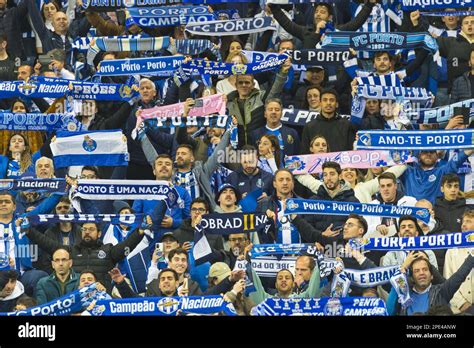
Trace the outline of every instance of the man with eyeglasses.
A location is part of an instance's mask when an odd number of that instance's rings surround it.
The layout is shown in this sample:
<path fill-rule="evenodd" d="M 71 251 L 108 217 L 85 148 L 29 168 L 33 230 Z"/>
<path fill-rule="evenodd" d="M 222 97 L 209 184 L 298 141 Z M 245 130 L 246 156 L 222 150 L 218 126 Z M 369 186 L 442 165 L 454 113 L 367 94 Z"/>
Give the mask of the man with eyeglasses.
<path fill-rule="evenodd" d="M 205 214 L 209 214 L 209 204 L 204 198 L 198 197 L 193 200 L 191 204 L 191 217 L 188 219 L 184 219 L 180 227 L 173 231 L 173 234 L 180 244 L 182 245 L 187 242 L 193 242 L 194 238 L 194 229 L 197 224 L 197 218 Z M 223 245 L 222 236 L 215 234 L 208 234 L 207 237 L 209 243 L 212 248 L 219 249 L 223 249 Z"/>
<path fill-rule="evenodd" d="M 60 247 L 52 254 L 52 267 L 54 271 L 52 274 L 39 280 L 36 287 L 34 296 L 39 304 L 43 304 L 53 300 L 73 291 L 77 289 L 78 286 L 79 276 L 72 268 L 73 262 L 67 249 Z"/>
<path fill-rule="evenodd" d="M 124 240 L 116 245 L 108 244 L 104 244 L 100 239 L 101 233 L 101 229 L 98 223 L 94 222 L 87 222 L 82 225 L 81 233 L 81 241 L 71 247 L 71 257 L 74 263 L 77 272 L 81 272 L 85 269 L 90 269 L 96 274 L 97 280 L 105 286 L 109 293 L 112 288 L 111 279 L 108 271 L 115 267 L 115 265 L 126 257 L 140 242 L 144 235 L 144 231 L 151 228 L 152 220 L 150 216 L 146 216 L 141 226 L 138 228 Z M 27 235 L 30 240 L 38 244 L 41 248 L 52 255 L 57 248 L 61 247 L 61 243 L 49 238 L 35 230 L 31 229 L 27 220 L 19 219 L 22 224 L 22 229 Z M 161 201 L 157 203 L 156 214 L 157 221 L 161 221 L 166 209 L 166 204 Z"/>
<path fill-rule="evenodd" d="M 268 99 L 276 98 L 281 94 L 287 78 L 288 72 L 291 66 L 291 60 L 288 58 L 282 66 L 277 74 L 275 79 L 269 92 L 254 88 L 254 76 L 249 74 L 241 75 L 236 75 L 236 84 L 237 90 L 230 93 L 227 97 L 228 101 L 227 106 L 229 114 L 237 117 L 239 128 L 239 144 L 243 145 L 252 143 L 250 133 L 255 130 L 265 125 L 264 110 L 264 102 Z"/>

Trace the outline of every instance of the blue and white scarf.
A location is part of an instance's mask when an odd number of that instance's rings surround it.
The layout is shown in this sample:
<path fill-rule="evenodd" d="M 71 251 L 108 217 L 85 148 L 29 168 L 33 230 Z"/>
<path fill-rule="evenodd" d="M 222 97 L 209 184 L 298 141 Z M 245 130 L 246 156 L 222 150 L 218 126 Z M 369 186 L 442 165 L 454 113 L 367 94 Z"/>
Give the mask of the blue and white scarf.
<path fill-rule="evenodd" d="M 176 190 L 166 181 L 138 180 L 78 180 L 74 195 L 75 198 L 79 198 L 91 200 L 168 200 L 174 203 L 178 198 Z"/>
<path fill-rule="evenodd" d="M 406 33 L 400 32 L 394 33 L 378 32 L 365 33 L 353 32 L 331 32 L 325 34 L 321 42 L 321 48 L 332 49 L 345 49 L 352 48 L 361 51 L 388 51 L 390 50 L 424 48 L 435 54 L 438 49 L 437 41 L 427 33 Z"/>
<path fill-rule="evenodd" d="M 0 190 L 13 191 L 32 192 L 30 191 L 39 192 L 60 193 L 64 193 L 66 190 L 66 184 L 65 179 L 60 178 L 48 179 L 26 178 L 20 179 L 0 179 Z"/>
<path fill-rule="evenodd" d="M 0 316 L 64 316 L 81 311 L 89 305 L 95 299 L 103 298 L 104 294 L 96 289 L 96 285 L 95 283 L 80 289 L 76 290 L 68 294 L 51 301 L 47 303 L 22 310 L 14 312 L 0 313 Z"/>
<path fill-rule="evenodd" d="M 123 139 L 122 131 L 112 131 L 76 132 L 72 133 L 66 132 L 57 132 L 56 139 L 50 146 L 52 151 L 54 163 L 56 168 L 91 165 L 94 166 L 127 166 L 129 158 L 127 144 Z"/>
<path fill-rule="evenodd" d="M 82 9 L 91 11 L 102 12 L 107 12 L 114 11 L 118 9 L 132 7 L 147 7 L 164 5 L 178 3 L 182 2 L 179 0 L 145 0 L 147 1 L 139 0 L 83 0 L 82 5 Z"/>
<path fill-rule="evenodd" d="M 409 215 L 416 216 L 416 218 L 428 223 L 430 219 L 430 214 L 428 209 L 415 207 L 378 204 L 373 204 L 349 202 L 323 201 L 299 199 L 287 199 L 285 214 L 310 214 L 333 215 L 342 215 L 357 214 L 367 216 L 377 216 L 398 218 L 404 215 Z"/>
<path fill-rule="evenodd" d="M 195 227 L 194 239 L 193 256 L 195 260 L 195 264 L 198 265 L 207 261 L 212 253 L 212 251 L 205 233 L 214 234 L 227 235 L 235 233 L 242 233 L 257 232 L 263 230 L 263 234 L 266 234 L 271 226 L 271 223 L 265 213 L 252 214 L 246 213 L 229 213 L 227 214 L 209 214 L 203 215 L 201 222 Z"/>
<path fill-rule="evenodd" d="M 188 23 L 185 30 L 192 34 L 204 36 L 228 36 L 241 35 L 261 32 L 269 30 L 274 30 L 278 29 L 274 26 L 272 17 L 258 17 L 256 18 L 248 18 L 218 21 L 211 21 L 204 23 Z"/>
<path fill-rule="evenodd" d="M 128 59 L 106 60 L 99 63 L 98 69 L 96 75 L 101 76 L 119 76 L 139 74 L 144 75 L 150 75 L 164 77 L 169 77 L 174 75 L 174 71 L 179 67 L 184 59 L 184 56 L 168 56 L 164 57 L 156 57 L 142 58 Z"/>
<path fill-rule="evenodd" d="M 212 296 L 163 297 L 154 297 L 118 299 L 108 300 L 101 300 L 97 301 L 94 307 L 90 312 L 93 316 L 122 316 L 126 315 L 141 316 L 175 316 L 184 313 L 191 313 L 203 315 L 211 315 L 216 313 L 223 312 L 227 315 L 232 316 L 237 315 L 232 304 L 225 301 L 222 296 Z"/>
<path fill-rule="evenodd" d="M 371 239 L 361 238 L 351 239 L 349 243 L 353 249 L 360 249 L 365 251 L 372 250 L 388 251 L 403 250 L 425 250 L 440 249 L 463 248 L 470 248 L 474 247 L 474 232 L 456 232 L 446 234 L 412 237 L 369 238 Z"/>
<path fill-rule="evenodd" d="M 230 127 L 231 117 L 226 115 L 216 115 L 212 116 L 201 116 L 179 117 L 170 117 L 166 118 L 162 117 L 158 117 L 153 119 L 147 119 L 146 121 L 147 127 L 152 128 L 167 128 L 190 127 L 205 127 L 222 128 L 226 128 Z"/>
<path fill-rule="evenodd" d="M 291 298 L 287 299 L 275 298 L 268 298 L 263 302 L 253 308 L 251 314 L 257 316 L 387 316 L 387 312 L 385 303 L 382 299 L 376 298 L 353 297 L 335 298 L 326 298 L 313 299 Z"/>
<path fill-rule="evenodd" d="M 206 75 L 217 76 L 221 75 L 225 76 L 230 75 L 255 74 L 266 71 L 273 70 L 281 66 L 289 56 L 288 54 L 284 53 L 275 57 L 271 57 L 262 61 L 257 63 L 239 64 L 226 63 L 222 62 L 208 61 L 201 59 L 195 59 L 181 65 L 189 75 Z"/>
<path fill-rule="evenodd" d="M 169 26 L 184 25 L 188 23 L 201 22 L 206 22 L 214 20 L 215 18 L 214 14 L 210 13 L 207 7 L 203 6 L 196 7 L 192 6 L 164 6 L 166 7 L 148 8 L 130 8 L 128 9 L 131 19 L 130 24 L 136 24 L 142 27 L 148 27 L 152 28 L 164 26 Z"/>
<path fill-rule="evenodd" d="M 402 0 L 401 2 L 403 11 L 410 11 L 435 9 L 458 8 L 470 7 L 472 5 L 470 1 L 456 0 Z"/>
<path fill-rule="evenodd" d="M 404 99 L 420 101 L 427 101 L 432 99 L 429 93 L 425 88 L 411 87 L 392 86 L 370 85 L 358 85 L 357 90 L 357 96 L 372 99 L 385 99 L 391 100 Z"/>
<path fill-rule="evenodd" d="M 474 11 L 444 11 L 442 12 L 420 12 L 420 15 L 425 16 L 443 17 L 448 16 L 455 16 L 459 17 L 470 16 L 474 15 Z"/>
<path fill-rule="evenodd" d="M 96 215 L 92 214 L 62 214 L 58 215 L 56 214 L 37 214 L 35 215 L 28 215 L 28 220 L 32 225 L 53 224 L 62 222 L 79 223 L 88 223 L 92 222 L 97 223 L 109 223 L 115 225 L 124 224 L 122 225 L 132 226 L 132 230 L 140 225 L 143 219 L 143 214 L 100 214 Z"/>
<path fill-rule="evenodd" d="M 408 112 L 407 116 L 410 118 L 413 123 L 422 124 L 443 124 L 448 122 L 452 118 L 455 107 L 470 107 L 470 116 L 474 118 L 474 99 L 468 99 L 448 105 L 430 109 L 415 110 L 411 112 Z"/>
<path fill-rule="evenodd" d="M 379 131 L 358 131 L 357 149 L 405 150 L 439 150 L 460 149 L 473 148 L 474 144 L 473 140 L 474 136 L 474 130 L 466 129 L 461 130 L 423 131 Z"/>
<path fill-rule="evenodd" d="M 282 114 L 281 123 L 288 125 L 300 126 L 304 126 L 308 123 L 316 119 L 320 112 L 314 111 L 303 110 L 290 108 L 286 108 L 282 110 Z"/>
<path fill-rule="evenodd" d="M 74 114 L 69 114 L 53 113 L 49 114 L 35 113 L 20 113 L 0 112 L 0 130 L 29 131 L 48 131 L 48 132 L 56 130 L 71 131 L 79 131 L 83 130 L 83 126 L 74 116 Z"/>
<path fill-rule="evenodd" d="M 316 49 L 305 49 L 303 50 L 295 50 L 291 52 L 292 62 L 296 64 L 307 65 L 339 65 L 348 60 L 350 56 L 350 52 L 347 50 L 338 50 Z"/>
<path fill-rule="evenodd" d="M 169 47 L 170 39 L 168 36 L 160 37 L 129 37 L 126 36 L 122 37 L 96 37 L 94 44 L 91 44 L 87 53 L 87 63 L 92 66 L 95 57 L 99 51 L 125 52 L 146 51 L 157 51 Z"/>

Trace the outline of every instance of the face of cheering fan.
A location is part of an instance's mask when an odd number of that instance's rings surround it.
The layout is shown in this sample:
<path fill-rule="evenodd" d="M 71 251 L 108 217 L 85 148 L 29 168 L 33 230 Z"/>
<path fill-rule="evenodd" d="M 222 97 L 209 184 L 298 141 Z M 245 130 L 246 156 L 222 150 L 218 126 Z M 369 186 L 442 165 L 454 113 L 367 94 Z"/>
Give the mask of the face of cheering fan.
<path fill-rule="evenodd" d="M 330 93 L 324 93 L 321 97 L 321 110 L 323 114 L 323 116 L 328 116 L 332 115 L 333 116 L 338 106 L 337 98 L 334 94 Z"/>
<path fill-rule="evenodd" d="M 259 155 L 261 156 L 265 156 L 270 153 L 275 153 L 276 150 L 273 145 L 270 139 L 265 136 L 262 136 L 259 141 L 258 143 L 258 147 Z"/>
<path fill-rule="evenodd" d="M 351 185 L 356 184 L 357 180 L 357 170 L 353 168 L 344 168 L 343 170 L 342 168 L 341 178 L 345 181 L 349 183 Z"/>
<path fill-rule="evenodd" d="M 221 206 L 230 207 L 234 206 L 237 201 L 236 193 L 235 192 L 233 188 L 226 188 L 220 193 L 219 198 L 219 202 Z"/>
<path fill-rule="evenodd" d="M 366 109 L 367 113 L 372 114 L 379 113 L 380 111 L 380 104 L 378 100 L 376 99 L 368 99 L 366 102 Z"/>
<path fill-rule="evenodd" d="M 413 237 L 418 236 L 418 231 L 416 227 L 415 222 L 411 220 L 404 220 L 400 223 L 399 232 L 399 236 L 402 237 Z"/>
<path fill-rule="evenodd" d="M 254 172 L 257 167 L 258 161 L 257 156 L 255 151 L 251 152 L 247 153 L 241 154 L 241 163 L 243 170 L 246 174 L 250 174 L 254 173 Z"/>
<path fill-rule="evenodd" d="M 22 136 L 17 134 L 17 135 L 12 136 L 12 137 L 10 140 L 10 144 L 9 148 L 10 152 L 15 153 L 22 153 L 25 151 L 26 147 L 25 141 L 23 137 Z"/>
<path fill-rule="evenodd" d="M 172 160 L 168 158 L 158 158 L 155 162 L 155 166 L 154 173 L 157 181 L 158 180 L 170 180 L 171 176 L 172 176 L 173 164 Z"/>
<path fill-rule="evenodd" d="M 327 153 L 328 151 L 328 147 L 326 139 L 322 137 L 317 137 L 319 138 L 314 139 L 311 144 L 310 147 L 310 152 L 313 154 L 323 153 Z"/>
<path fill-rule="evenodd" d="M 386 53 L 384 53 L 374 58 L 374 68 L 377 73 L 381 74 L 385 74 L 389 72 L 391 67 L 390 56 Z"/>
<path fill-rule="evenodd" d="M 43 6 L 43 15 L 46 21 L 51 21 L 53 16 L 57 11 L 57 10 L 56 6 L 52 3 L 45 3 Z"/>
<path fill-rule="evenodd" d="M 249 96 L 254 87 L 254 82 L 253 75 L 237 75 L 236 80 L 236 85 L 238 93 L 241 98 L 245 98 Z"/>
<path fill-rule="evenodd" d="M 155 98 L 157 91 L 156 93 L 156 88 L 154 84 L 152 82 L 148 81 L 142 81 L 139 86 L 139 91 L 141 99 L 144 103 L 149 103 Z"/>
<path fill-rule="evenodd" d="M 26 109 L 25 104 L 19 101 L 16 101 L 13 105 L 12 109 L 12 113 L 26 113 Z"/>
<path fill-rule="evenodd" d="M 336 170 L 337 169 L 331 168 L 324 168 L 323 173 L 323 181 L 328 190 L 332 191 L 336 189 L 340 186 L 340 176 Z"/>
<path fill-rule="evenodd" d="M 169 296 L 173 295 L 176 291 L 179 285 L 178 281 L 173 273 L 174 272 L 165 271 L 160 273 L 159 278 L 159 288 L 164 295 Z"/>
<path fill-rule="evenodd" d="M 92 284 L 96 282 L 96 280 L 95 276 L 91 273 L 84 273 L 80 276 L 78 289 L 80 289 L 87 286 Z"/>
<path fill-rule="evenodd" d="M 185 147 L 179 147 L 176 152 L 176 159 L 175 161 L 177 168 L 187 168 L 194 162 L 194 158 L 193 154 L 191 150 Z"/>
<path fill-rule="evenodd" d="M 82 236 L 82 240 L 86 242 L 97 241 L 101 234 L 96 224 L 94 223 L 84 223 L 81 229 Z"/>
<path fill-rule="evenodd" d="M 412 262 L 412 277 L 414 281 L 416 289 L 422 290 L 426 289 L 432 283 L 433 277 L 431 273 L 428 265 L 428 261 L 425 259 L 420 259 Z"/>
<path fill-rule="evenodd" d="M 242 45 L 237 41 L 232 41 L 229 47 L 229 53 L 236 52 L 241 52 L 242 50 Z"/>
<path fill-rule="evenodd" d="M 0 195 L 0 216 L 10 216 L 16 209 L 16 205 L 14 201 L 10 195 Z"/>
<path fill-rule="evenodd" d="M 326 6 L 318 5 L 315 10 L 314 13 L 314 23 L 315 27 L 321 21 L 326 21 L 326 22 L 330 21 L 332 17 L 331 16 Z"/>
<path fill-rule="evenodd" d="M 291 293 L 294 285 L 294 280 L 292 274 L 287 270 L 283 270 L 278 273 L 276 279 L 275 287 L 280 294 L 287 294 Z"/>
<path fill-rule="evenodd" d="M 54 168 L 52 162 L 47 158 L 41 158 L 36 161 L 35 167 L 36 175 L 39 178 L 44 179 L 53 178 L 54 176 Z"/>
<path fill-rule="evenodd" d="M 467 35 L 469 36 L 474 35 L 474 16 L 465 16 L 467 17 L 463 18 L 461 26 L 461 31 Z"/>
<path fill-rule="evenodd" d="M 266 105 L 265 110 L 264 116 L 267 120 L 267 124 L 279 126 L 282 115 L 282 109 L 281 105 L 277 102 L 271 102 Z"/>
<path fill-rule="evenodd" d="M 462 220 L 462 222 L 461 231 L 464 232 L 470 231 L 474 231 L 474 216 L 466 215 L 465 215 Z"/>
<path fill-rule="evenodd" d="M 293 176 L 289 173 L 286 171 L 280 171 L 274 176 L 273 185 L 274 187 L 277 194 L 277 195 L 286 196 L 290 194 L 293 191 L 294 187 L 294 183 Z"/>
<path fill-rule="evenodd" d="M 343 226 L 343 238 L 346 240 L 362 237 L 364 233 L 364 229 L 356 218 L 349 218 L 345 223 Z"/>
<path fill-rule="evenodd" d="M 310 109 L 316 109 L 320 107 L 321 100 L 320 91 L 316 88 L 312 88 L 308 90 L 306 95 L 308 104 Z"/>
<path fill-rule="evenodd" d="M 379 190 L 382 198 L 384 202 L 392 202 L 395 200 L 397 188 L 397 185 L 393 180 L 389 179 L 380 179 L 379 182 Z"/>
<path fill-rule="evenodd" d="M 67 32 L 69 23 L 68 24 L 68 19 L 65 13 L 60 11 L 57 12 L 52 15 L 52 25 L 56 33 L 63 34 Z"/>
<path fill-rule="evenodd" d="M 435 165 L 438 159 L 438 156 L 436 151 L 434 150 L 430 151 L 421 151 L 419 157 L 419 159 L 422 165 L 426 167 L 431 167 Z"/>

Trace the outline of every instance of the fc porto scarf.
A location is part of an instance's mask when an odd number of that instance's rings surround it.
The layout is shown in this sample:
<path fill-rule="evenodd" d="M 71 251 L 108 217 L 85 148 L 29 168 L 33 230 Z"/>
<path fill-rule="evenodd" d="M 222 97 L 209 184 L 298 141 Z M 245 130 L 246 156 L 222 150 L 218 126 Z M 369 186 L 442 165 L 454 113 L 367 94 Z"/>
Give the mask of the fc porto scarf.
<path fill-rule="evenodd" d="M 403 49 L 410 50 L 418 48 L 424 48 L 434 53 L 439 49 L 436 40 L 427 33 L 405 33 L 401 32 L 393 33 L 380 32 L 376 33 L 344 32 L 331 32 L 325 34 L 321 42 L 321 48 L 330 49 L 346 49 L 351 48 L 362 51 L 386 51 Z"/>
<path fill-rule="evenodd" d="M 291 171 L 294 175 L 299 174 L 306 174 L 321 173 L 323 164 L 328 161 L 339 163 L 342 168 L 356 168 L 363 169 L 387 166 L 393 166 L 398 164 L 414 162 L 416 158 L 406 151 L 384 151 L 380 150 L 368 151 L 347 151 L 327 153 L 323 153 L 311 155 L 285 156 L 285 167 Z"/>
<path fill-rule="evenodd" d="M 50 114 L 34 113 L 20 113 L 0 112 L 0 130 L 27 131 L 55 131 L 59 130 L 68 131 L 78 131 L 83 130 L 83 126 L 74 116 L 74 114 L 68 114 L 54 113 Z"/>
<path fill-rule="evenodd" d="M 353 297 L 333 298 L 306 299 L 298 298 L 294 298 L 282 299 L 273 297 L 267 299 L 252 309 L 252 315 L 259 316 L 387 316 L 387 312 L 385 303 L 382 299 L 376 298 Z"/>
<path fill-rule="evenodd" d="M 32 225 L 51 224 L 64 222 L 79 223 L 87 223 L 91 222 L 100 223 L 109 223 L 115 225 L 123 224 L 124 225 L 137 227 L 143 220 L 143 214 L 100 214 L 96 215 L 92 214 L 66 214 L 62 215 L 50 214 L 37 214 L 35 215 L 28 215 L 28 219 Z"/>
<path fill-rule="evenodd" d="M 65 179 L 60 178 L 48 179 L 26 178 L 20 179 L 0 179 L 0 190 L 13 191 L 31 192 L 32 191 L 37 192 L 60 193 L 64 193 L 66 190 L 66 184 Z"/>
<path fill-rule="evenodd" d="M 416 216 L 416 218 L 428 223 L 430 219 L 430 215 L 428 209 L 415 207 L 378 204 L 373 204 L 349 202 L 323 201 L 299 199 L 288 199 L 286 203 L 285 215 L 294 214 L 309 214 L 332 215 L 344 215 L 346 216 L 352 213 L 361 215 L 399 218 L 404 215 Z"/>
<path fill-rule="evenodd" d="M 167 181 L 138 180 L 78 180 L 78 184 L 75 192 L 74 197 L 91 200 L 165 200 L 176 201 L 178 198 L 175 190 Z"/>
<path fill-rule="evenodd" d="M 474 136 L 474 130 L 467 129 L 461 130 L 413 131 L 358 131 L 357 149 L 403 150 L 440 150 L 461 149 L 474 148 L 473 140 Z"/>
<path fill-rule="evenodd" d="M 81 311 L 88 306 L 91 300 L 98 298 L 99 291 L 96 288 L 95 283 L 81 289 L 73 291 L 73 292 L 58 298 L 47 303 L 22 310 L 14 312 L 0 313 L 0 316 L 62 316 L 69 315 L 73 313 Z"/>
<path fill-rule="evenodd" d="M 293 64 L 310 65 L 339 65 L 348 60 L 350 56 L 350 52 L 347 50 L 338 50 L 316 49 L 306 49 L 304 50 L 295 50 L 291 52 L 291 56 Z"/>
<path fill-rule="evenodd" d="M 471 1 L 455 0 L 402 0 L 402 11 L 410 11 L 435 9 L 456 8 L 461 8 L 468 7 L 472 6 Z"/>
<path fill-rule="evenodd" d="M 270 17 L 259 17 L 257 18 L 248 18 L 219 21 L 211 21 L 203 23 L 188 23 L 185 30 L 192 34 L 204 36 L 228 36 L 241 35 L 261 32 L 269 30 L 276 30 L 276 26 L 273 25 L 273 19 Z"/>
<path fill-rule="evenodd" d="M 208 8 L 204 6 L 197 7 L 191 6 L 166 6 L 168 7 L 146 8 L 129 8 L 128 10 L 132 20 L 132 22 L 142 27 L 148 27 L 152 28 L 164 26 L 169 26 L 184 25 L 188 23 L 198 22 L 206 22 L 214 20 L 215 18 L 213 14 L 209 12 Z"/>
<path fill-rule="evenodd" d="M 101 300 L 97 301 L 94 307 L 90 312 L 93 316 L 122 316 L 126 315 L 141 316 L 174 316 L 182 314 L 190 313 L 202 315 L 210 315 L 222 312 L 229 316 L 235 316 L 236 312 L 232 304 L 224 300 L 222 296 L 215 296 L 210 295 L 206 296 L 167 297 L 154 297 Z"/>
<path fill-rule="evenodd" d="M 474 105 L 474 99 L 468 99 L 448 105 L 443 106 L 435 108 L 427 109 L 415 110 L 410 112 L 409 111 L 407 115 L 413 123 L 422 124 L 434 124 L 432 123 L 440 124 L 447 123 L 454 115 L 454 107 L 468 107 L 471 111 L 470 116 L 473 117 Z"/>
<path fill-rule="evenodd" d="M 165 128 L 188 127 L 204 127 L 221 128 L 225 128 L 230 127 L 231 120 L 230 116 L 224 115 L 216 115 L 218 116 L 184 117 L 178 117 L 164 118 L 160 117 L 153 119 L 147 119 L 147 126 L 151 128 Z"/>
<path fill-rule="evenodd" d="M 420 15 L 424 16 L 441 17 L 446 17 L 454 16 L 461 17 L 470 16 L 474 15 L 474 11 L 444 11 L 442 12 L 420 12 Z"/>
<path fill-rule="evenodd" d="M 56 139 L 50 146 L 53 154 L 54 163 L 56 168 L 91 165 L 94 166 L 127 166 L 129 158 L 126 140 L 124 142 L 122 131 L 112 131 L 76 132 L 72 133 L 66 132 L 57 132 Z"/>
<path fill-rule="evenodd" d="M 263 235 L 267 233 L 271 225 L 271 223 L 265 213 L 254 214 L 246 213 L 229 213 L 227 214 L 209 214 L 203 215 L 201 222 L 195 227 L 194 242 L 193 255 L 196 265 L 201 264 L 207 261 L 212 253 L 206 234 L 214 234 L 227 235 L 235 233 L 245 233 L 263 231 Z"/>
<path fill-rule="evenodd" d="M 186 71 L 188 75 L 206 75 L 217 76 L 221 75 L 225 76 L 230 75 L 255 74 L 266 71 L 273 70 L 281 66 L 289 56 L 286 53 L 278 55 L 277 57 L 271 57 L 262 61 L 257 63 L 239 64 L 226 63 L 222 62 L 208 61 L 201 59 L 195 59 L 182 64 L 182 69 Z"/>
<path fill-rule="evenodd" d="M 282 112 L 282 116 L 281 121 L 283 124 L 295 126 L 300 126 L 304 127 L 308 123 L 317 118 L 320 113 L 316 111 L 312 111 L 304 110 L 289 108 L 285 108 Z"/>
<path fill-rule="evenodd" d="M 169 56 L 165 57 L 155 57 L 143 58 L 127 59 L 107 60 L 99 63 L 98 70 L 96 75 L 101 76 L 119 76 L 140 74 L 143 75 L 150 75 L 164 77 L 168 77 L 173 76 L 174 72 L 181 64 L 184 59 L 184 56 Z"/>
<path fill-rule="evenodd" d="M 401 250 L 425 250 L 459 248 L 470 248 L 474 247 L 474 232 L 457 232 L 446 234 L 412 237 L 369 238 L 371 239 L 361 238 L 351 239 L 349 242 L 353 249 L 390 251 Z"/>

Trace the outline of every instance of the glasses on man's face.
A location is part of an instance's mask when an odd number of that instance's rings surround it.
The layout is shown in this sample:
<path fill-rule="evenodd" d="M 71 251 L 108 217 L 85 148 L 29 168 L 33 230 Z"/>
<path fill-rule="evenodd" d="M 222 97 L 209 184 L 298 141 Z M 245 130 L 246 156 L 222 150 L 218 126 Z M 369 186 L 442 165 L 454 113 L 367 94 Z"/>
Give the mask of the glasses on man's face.
<path fill-rule="evenodd" d="M 191 208 L 191 212 L 204 213 L 206 212 L 206 209 L 204 208 Z"/>

